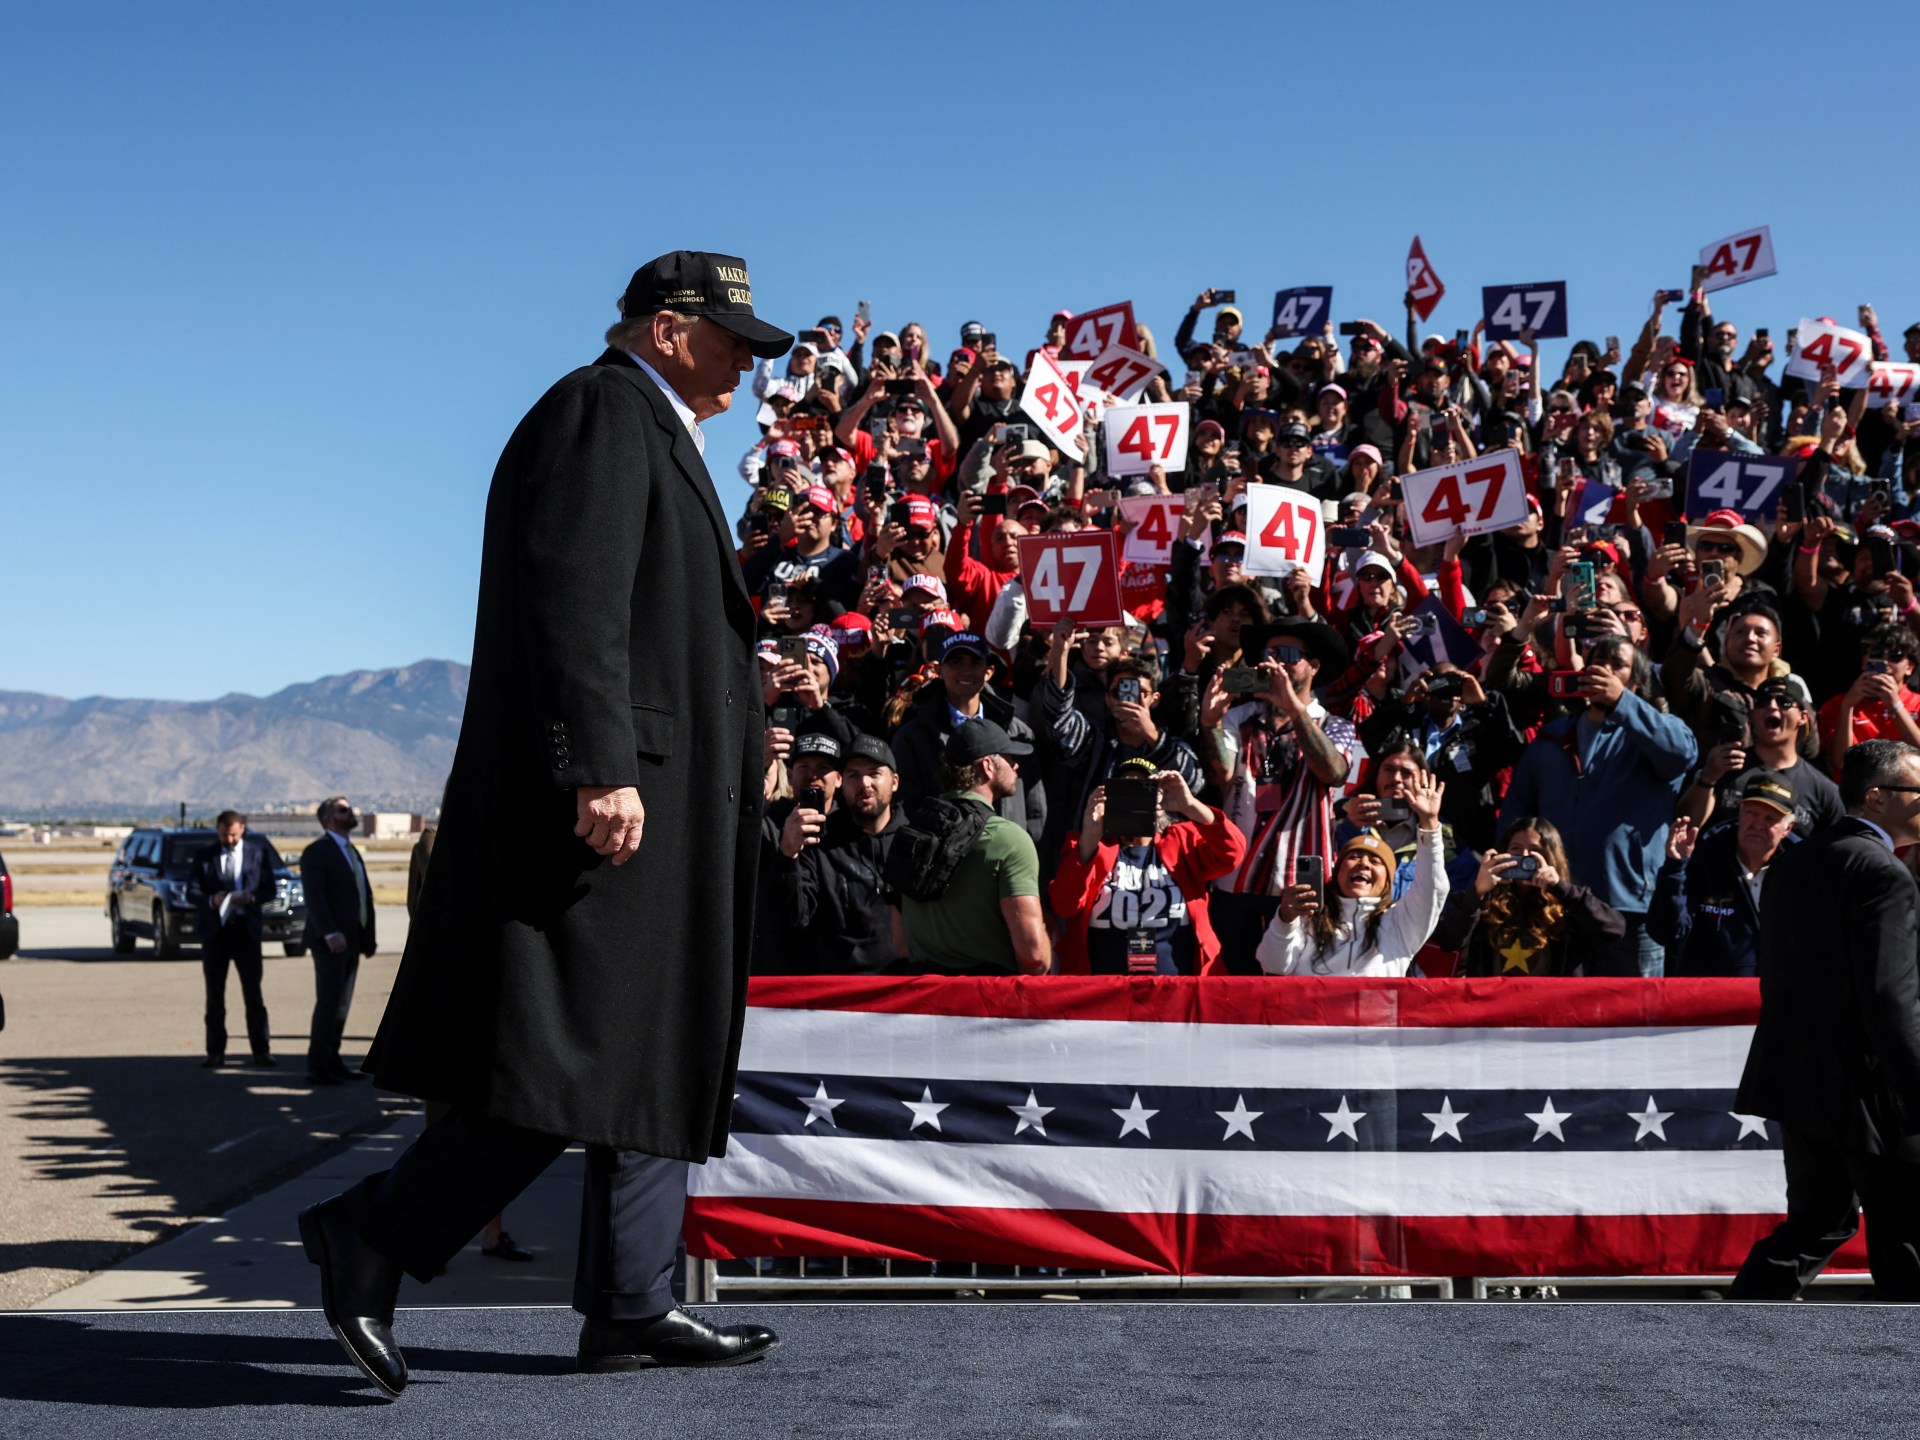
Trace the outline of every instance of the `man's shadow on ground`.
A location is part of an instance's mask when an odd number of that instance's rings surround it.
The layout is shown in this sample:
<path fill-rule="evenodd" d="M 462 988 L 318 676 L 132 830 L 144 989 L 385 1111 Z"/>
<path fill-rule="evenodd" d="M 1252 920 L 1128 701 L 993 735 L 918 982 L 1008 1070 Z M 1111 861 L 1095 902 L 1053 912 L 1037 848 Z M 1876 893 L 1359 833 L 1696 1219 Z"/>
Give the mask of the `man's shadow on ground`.
<path fill-rule="evenodd" d="M 187 1330 L 175 1323 L 160 1327 L 123 1328 L 88 1317 L 33 1316 L 0 1321 L 0 1340 L 8 1360 L 0 1369 L 0 1401 L 183 1410 L 300 1404 L 349 1408 L 385 1403 L 350 1362 L 317 1313 L 302 1316 L 304 1335 L 262 1334 L 226 1315 L 210 1328 Z M 404 1346 L 411 1372 L 423 1376 L 437 1372 L 527 1376 L 573 1374 L 573 1356 Z"/>

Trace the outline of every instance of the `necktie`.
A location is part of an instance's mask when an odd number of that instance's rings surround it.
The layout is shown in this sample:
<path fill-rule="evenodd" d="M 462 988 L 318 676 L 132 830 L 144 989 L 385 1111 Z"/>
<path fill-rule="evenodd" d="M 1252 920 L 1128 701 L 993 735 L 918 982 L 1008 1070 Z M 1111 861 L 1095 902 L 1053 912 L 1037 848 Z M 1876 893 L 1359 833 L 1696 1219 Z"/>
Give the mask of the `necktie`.
<path fill-rule="evenodd" d="M 371 921 L 370 889 L 361 858 L 350 844 L 345 849 L 356 880 L 356 886 L 359 896 L 359 919 L 362 930 L 366 929 Z"/>

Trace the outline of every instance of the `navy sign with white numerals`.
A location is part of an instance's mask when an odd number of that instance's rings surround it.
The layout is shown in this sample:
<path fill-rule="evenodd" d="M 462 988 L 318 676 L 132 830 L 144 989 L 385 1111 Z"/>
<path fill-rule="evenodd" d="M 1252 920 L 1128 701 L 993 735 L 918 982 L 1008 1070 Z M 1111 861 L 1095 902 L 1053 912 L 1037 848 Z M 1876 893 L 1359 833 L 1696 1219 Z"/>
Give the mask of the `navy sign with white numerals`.
<path fill-rule="evenodd" d="M 1739 454 L 1726 451 L 1695 450 L 1690 457 L 1686 481 L 1684 512 L 1687 519 L 1698 520 L 1715 510 L 1735 510 L 1748 520 L 1771 519 L 1786 490 L 1797 474 L 1798 461 L 1791 457 Z"/>
<path fill-rule="evenodd" d="M 1288 337 L 1318 334 L 1331 313 L 1331 286 L 1309 286 L 1281 290 L 1274 295 L 1273 326 L 1280 337 Z"/>
<path fill-rule="evenodd" d="M 1531 329 L 1537 338 L 1561 338 L 1567 335 L 1566 281 L 1517 285 L 1483 286 L 1484 337 L 1488 340 L 1520 340 L 1522 331 Z"/>

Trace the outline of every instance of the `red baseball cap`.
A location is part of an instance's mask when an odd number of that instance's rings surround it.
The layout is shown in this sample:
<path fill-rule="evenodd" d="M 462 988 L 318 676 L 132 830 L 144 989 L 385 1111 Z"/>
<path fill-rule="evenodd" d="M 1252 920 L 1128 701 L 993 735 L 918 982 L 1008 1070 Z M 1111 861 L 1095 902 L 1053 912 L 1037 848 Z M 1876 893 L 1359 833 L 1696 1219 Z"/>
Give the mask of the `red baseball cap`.
<path fill-rule="evenodd" d="M 858 611 L 848 611 L 834 618 L 829 627 L 830 634 L 836 645 L 843 650 L 871 644 L 872 622 L 868 616 Z"/>
<path fill-rule="evenodd" d="M 939 516 L 938 507 L 927 496 L 907 496 L 904 502 L 908 508 L 907 528 L 937 529 Z"/>
<path fill-rule="evenodd" d="M 842 512 L 837 498 L 831 489 L 822 485 L 811 485 L 804 492 L 804 498 L 807 504 L 830 516 L 837 516 Z"/>
<path fill-rule="evenodd" d="M 956 612 L 946 607 L 925 611 L 920 623 L 919 634 L 923 638 L 935 628 L 944 628 L 952 632 L 958 632 L 964 628 L 960 618 Z"/>
<path fill-rule="evenodd" d="M 934 597 L 941 606 L 945 606 L 948 598 L 943 580 L 938 576 L 929 573 L 921 572 L 910 576 L 904 583 L 902 588 L 903 598 L 916 592 L 923 592 Z"/>
<path fill-rule="evenodd" d="M 799 456 L 800 448 L 796 441 L 784 438 L 771 442 L 768 446 L 768 454 L 772 456 Z"/>

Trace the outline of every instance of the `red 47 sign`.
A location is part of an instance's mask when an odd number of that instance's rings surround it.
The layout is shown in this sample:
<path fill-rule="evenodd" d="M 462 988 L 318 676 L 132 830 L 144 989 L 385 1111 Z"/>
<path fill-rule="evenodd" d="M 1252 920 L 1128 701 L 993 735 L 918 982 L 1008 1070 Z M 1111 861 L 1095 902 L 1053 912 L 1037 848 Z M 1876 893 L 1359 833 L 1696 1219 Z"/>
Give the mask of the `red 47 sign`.
<path fill-rule="evenodd" d="M 1873 356 L 1870 342 L 1865 335 L 1838 325 L 1830 320 L 1802 318 L 1797 329 L 1795 351 L 1785 368 L 1785 374 L 1819 382 L 1824 367 L 1831 367 L 1843 388 L 1859 388 L 1868 385 Z"/>
<path fill-rule="evenodd" d="M 1119 504 L 1122 514 L 1129 522 L 1121 557 L 1125 562 L 1159 566 L 1169 566 L 1172 547 L 1177 538 L 1184 507 L 1184 497 L 1177 495 L 1124 496 Z"/>
<path fill-rule="evenodd" d="M 1020 409 L 1063 451 L 1074 456 L 1084 456 L 1081 434 L 1084 424 L 1084 408 L 1077 394 L 1077 388 L 1053 361 L 1043 353 L 1035 353 L 1021 398 Z"/>
<path fill-rule="evenodd" d="M 1072 317 L 1067 324 L 1067 341 L 1060 353 L 1060 359 L 1094 360 L 1115 345 L 1137 351 L 1138 338 L 1131 300 L 1093 310 Z"/>
<path fill-rule="evenodd" d="M 1500 450 L 1489 455 L 1417 472 L 1403 477 L 1402 487 L 1410 533 L 1417 547 L 1439 543 L 1456 535 L 1475 535 L 1512 526 L 1524 520 L 1528 512 L 1519 456 L 1514 450 Z"/>
<path fill-rule="evenodd" d="M 1701 248 L 1699 263 L 1707 270 L 1702 282 L 1702 290 L 1712 291 L 1777 274 L 1768 226 L 1761 227 L 1731 236 Z"/>
<path fill-rule="evenodd" d="M 1407 285 L 1416 312 L 1423 323 L 1428 319 L 1445 293 L 1445 287 L 1431 266 L 1420 239 L 1416 234 L 1412 242 L 1406 263 Z"/>
<path fill-rule="evenodd" d="M 1019 540 L 1020 572 L 1031 626 L 1047 630 L 1064 617 L 1091 629 L 1123 624 L 1118 557 L 1113 531 L 1085 530 L 1026 536 Z"/>
<path fill-rule="evenodd" d="M 1102 428 L 1105 469 L 1109 475 L 1123 476 L 1147 473 L 1156 464 L 1171 472 L 1185 468 L 1190 435 L 1190 407 L 1184 400 L 1159 404 L 1111 407 L 1105 413 Z"/>
<path fill-rule="evenodd" d="M 1253 483 L 1248 485 L 1247 545 L 1244 568 L 1248 574 L 1285 576 L 1297 568 L 1305 568 L 1310 584 L 1319 584 L 1325 566 L 1325 540 L 1320 501 L 1309 493 L 1283 484 Z"/>

